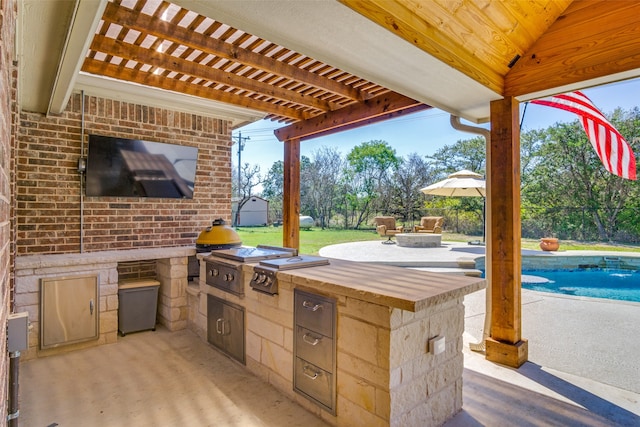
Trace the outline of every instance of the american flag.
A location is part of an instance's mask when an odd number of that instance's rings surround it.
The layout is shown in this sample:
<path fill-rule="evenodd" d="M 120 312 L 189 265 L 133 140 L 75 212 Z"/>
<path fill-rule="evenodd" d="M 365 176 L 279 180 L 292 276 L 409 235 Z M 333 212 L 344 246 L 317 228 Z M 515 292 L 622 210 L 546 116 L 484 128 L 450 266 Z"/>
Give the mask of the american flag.
<path fill-rule="evenodd" d="M 634 154 L 629 144 L 609 121 L 605 117 L 591 101 L 588 97 L 579 91 L 553 96 L 551 98 L 531 101 L 536 104 L 549 106 L 569 111 L 578 115 L 584 128 L 588 138 L 607 171 L 621 177 L 632 180 L 636 180 L 636 166 Z"/>

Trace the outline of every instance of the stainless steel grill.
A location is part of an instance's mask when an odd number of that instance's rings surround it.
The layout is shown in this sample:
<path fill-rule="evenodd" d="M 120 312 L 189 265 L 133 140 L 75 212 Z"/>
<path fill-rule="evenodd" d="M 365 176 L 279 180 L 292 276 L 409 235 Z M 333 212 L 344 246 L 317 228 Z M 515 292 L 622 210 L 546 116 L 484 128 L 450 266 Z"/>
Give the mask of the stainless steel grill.
<path fill-rule="evenodd" d="M 250 285 L 253 290 L 273 295 L 278 293 L 278 283 L 276 273 L 279 271 L 309 267 L 325 265 L 329 264 L 329 260 L 325 258 L 303 255 L 285 258 L 260 261 L 258 265 L 254 267 L 254 272 L 251 280 Z"/>
<path fill-rule="evenodd" d="M 204 258 L 206 265 L 206 284 L 236 295 L 244 295 L 244 280 L 242 272 L 242 265 L 246 263 L 270 259 L 288 258 L 296 256 L 298 252 L 294 249 L 278 247 L 262 246 L 256 247 L 243 247 L 224 249 L 211 251 L 210 255 Z"/>

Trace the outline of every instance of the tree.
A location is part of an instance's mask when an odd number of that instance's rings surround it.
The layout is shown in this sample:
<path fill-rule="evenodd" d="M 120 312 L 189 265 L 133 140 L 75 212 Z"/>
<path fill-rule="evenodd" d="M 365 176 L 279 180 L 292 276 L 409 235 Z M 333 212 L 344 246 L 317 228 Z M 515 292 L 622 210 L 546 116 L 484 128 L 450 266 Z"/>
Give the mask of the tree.
<path fill-rule="evenodd" d="M 304 180 L 307 186 L 306 203 L 309 207 L 311 216 L 319 220 L 322 228 L 328 225 L 328 221 L 331 219 L 338 194 L 338 186 L 343 166 L 343 160 L 339 152 L 334 148 L 321 147 L 313 153 L 313 157 L 304 174 Z"/>
<path fill-rule="evenodd" d="M 262 196 L 269 201 L 269 217 L 273 219 L 280 220 L 282 219 L 283 198 L 284 178 L 284 162 L 280 160 L 275 162 L 274 162 L 263 181 L 263 187 Z"/>
<path fill-rule="evenodd" d="M 346 207 L 351 208 L 354 218 L 354 228 L 358 228 L 370 215 L 371 211 L 379 209 L 375 202 L 380 196 L 383 184 L 397 168 L 400 162 L 394 149 L 385 141 L 375 140 L 360 144 L 352 149 L 347 156 L 347 166 L 344 174 L 351 191 L 346 202 Z"/>
<path fill-rule="evenodd" d="M 619 220 L 627 202 L 632 194 L 638 194 L 634 183 L 611 174 L 606 171 L 587 138 L 581 124 L 577 120 L 570 123 L 557 123 L 539 135 L 542 139 L 536 152 L 538 160 L 533 163 L 526 177 L 522 193 L 523 207 L 529 208 L 523 230 L 529 232 L 544 232 L 565 238 L 582 234 L 582 238 L 592 237 L 605 241 L 611 241 L 619 230 Z M 612 124 L 625 135 L 637 135 L 640 128 L 639 111 L 636 109 L 628 113 L 617 110 L 610 116 Z M 538 224 L 537 228 L 527 229 L 534 224 Z"/>
<path fill-rule="evenodd" d="M 233 220 L 233 225 L 237 227 L 240 211 L 253 194 L 255 188 L 262 184 L 263 180 L 260 174 L 260 169 L 259 165 L 250 165 L 249 163 L 245 163 L 240 170 L 240 182 L 232 181 L 232 190 L 238 197 L 238 205 L 235 217 Z M 234 171 L 234 176 L 237 176 L 237 168 Z"/>
<path fill-rule="evenodd" d="M 412 153 L 406 159 L 402 158 L 399 166 L 389 182 L 388 191 L 383 193 L 383 199 L 388 193 L 388 206 L 390 206 L 393 214 L 401 217 L 404 221 L 408 221 L 418 219 L 424 206 L 425 196 L 420 190 L 431 183 L 435 182 L 436 173 L 430 165 L 426 162 L 424 158 L 416 153 Z"/>
<path fill-rule="evenodd" d="M 441 178 L 445 177 L 449 174 L 464 169 L 484 175 L 486 162 L 486 142 L 484 137 L 480 136 L 471 139 L 459 140 L 454 145 L 446 145 L 427 158 L 431 160 L 434 169 L 441 173 Z"/>

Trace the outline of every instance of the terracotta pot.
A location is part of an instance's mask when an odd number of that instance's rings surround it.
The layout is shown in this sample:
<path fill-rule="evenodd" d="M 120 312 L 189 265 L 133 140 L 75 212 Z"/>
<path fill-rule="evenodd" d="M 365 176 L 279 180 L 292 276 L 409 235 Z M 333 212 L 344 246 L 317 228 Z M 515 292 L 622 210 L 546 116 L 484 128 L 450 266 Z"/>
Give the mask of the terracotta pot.
<path fill-rule="evenodd" d="M 559 242 L 557 238 L 541 238 L 540 241 L 540 248 L 544 251 L 557 251 L 559 248 Z"/>

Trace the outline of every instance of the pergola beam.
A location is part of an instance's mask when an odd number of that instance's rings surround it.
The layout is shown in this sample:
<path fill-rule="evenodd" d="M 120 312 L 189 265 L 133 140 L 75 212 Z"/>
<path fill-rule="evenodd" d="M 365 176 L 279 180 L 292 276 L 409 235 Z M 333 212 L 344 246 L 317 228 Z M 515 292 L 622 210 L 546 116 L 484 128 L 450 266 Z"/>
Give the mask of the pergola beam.
<path fill-rule="evenodd" d="M 305 140 L 343 131 L 390 119 L 402 114 L 407 114 L 431 108 L 430 106 L 396 93 L 390 92 L 359 103 L 348 106 L 334 112 L 330 112 L 274 130 L 274 135 L 281 141 L 288 141 L 294 139 Z"/>
<path fill-rule="evenodd" d="M 106 64 L 98 60 L 86 58 L 83 69 L 86 73 L 109 77 L 114 79 L 137 83 L 142 85 L 213 100 L 264 112 L 286 116 L 296 120 L 303 120 L 308 117 L 302 111 L 298 111 L 294 114 L 291 109 L 248 97 L 231 93 L 221 93 L 212 88 L 186 82 L 180 80 L 163 78 L 164 76 L 129 68 L 122 71 L 118 65 Z"/>

